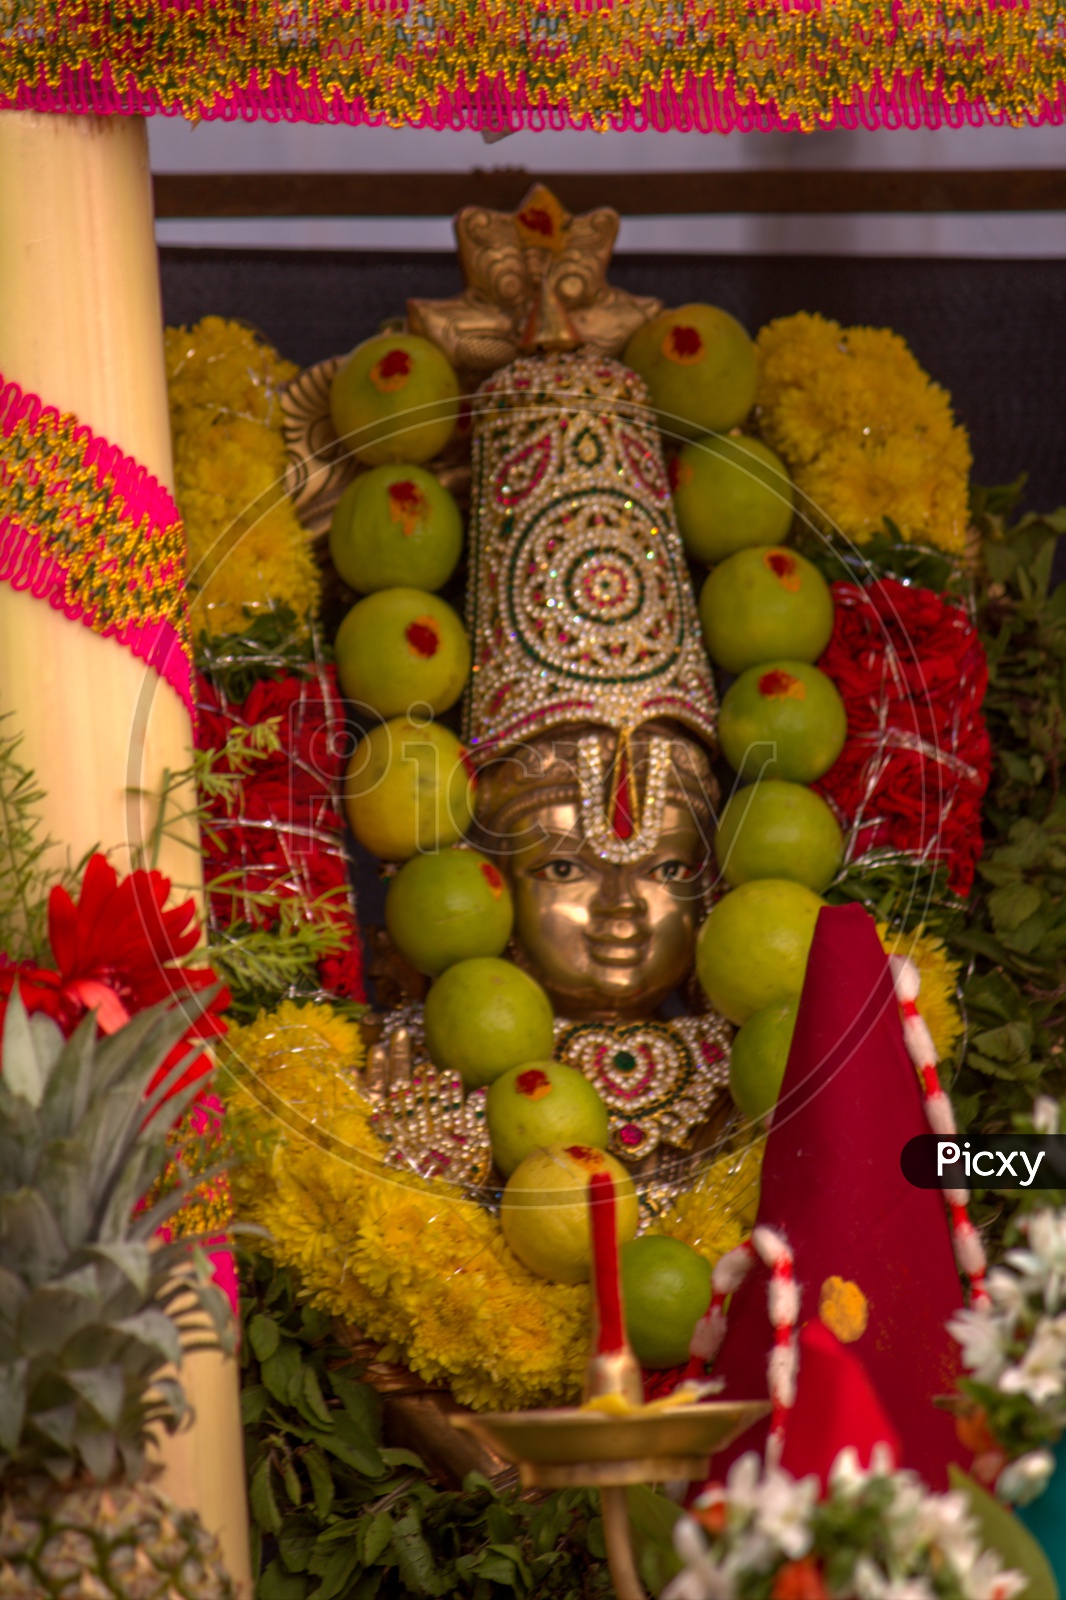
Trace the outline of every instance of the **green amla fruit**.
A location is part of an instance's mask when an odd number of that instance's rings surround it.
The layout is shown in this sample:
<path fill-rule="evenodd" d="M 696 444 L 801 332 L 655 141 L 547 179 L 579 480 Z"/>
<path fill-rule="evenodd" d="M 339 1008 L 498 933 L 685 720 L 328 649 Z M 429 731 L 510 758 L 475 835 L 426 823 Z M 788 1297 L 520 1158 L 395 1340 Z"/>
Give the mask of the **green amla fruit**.
<path fill-rule="evenodd" d="M 716 566 L 704 582 L 698 606 L 704 638 L 713 662 L 736 675 L 757 664 L 782 658 L 814 663 L 826 648 L 833 630 L 834 606 L 829 586 L 816 567 L 794 551 L 777 546 L 765 549 L 749 549 L 738 552 Z"/>
<path fill-rule="evenodd" d="M 748 547 L 779 544 L 788 535 L 794 511 L 794 491 L 786 469 L 779 457 L 761 440 L 747 436 L 710 436 L 687 443 L 672 463 L 671 474 L 675 512 L 686 551 L 693 559 L 711 566 Z"/>
<path fill-rule="evenodd" d="M 470 647 L 463 625 L 454 610 L 438 596 L 412 587 L 380 590 L 359 601 L 346 615 L 338 631 L 335 646 L 338 680 L 346 697 L 388 719 L 424 706 L 436 715 L 450 708 L 461 695 L 470 671 Z"/>
<path fill-rule="evenodd" d="M 666 435 L 693 438 L 726 431 L 744 421 L 755 400 L 758 373 L 755 345 L 739 322 L 721 308 L 698 303 L 663 312 L 637 330 L 627 344 L 623 360 L 646 381 L 661 429 Z"/>
<path fill-rule="evenodd" d="M 428 471 L 409 462 L 383 465 L 361 474 L 343 491 L 333 515 L 329 539 L 331 557 L 341 579 L 363 595 L 400 585 L 431 591 L 439 590 L 453 574 L 462 550 L 463 534 L 461 514 L 452 494 Z"/>
<path fill-rule="evenodd" d="M 389 462 L 424 462 L 439 454 L 451 436 L 458 417 L 460 388 L 456 374 L 444 353 L 434 344 L 418 335 L 398 333 L 377 335 L 358 345 L 336 373 L 330 390 L 330 414 L 341 445 L 370 467 Z"/>

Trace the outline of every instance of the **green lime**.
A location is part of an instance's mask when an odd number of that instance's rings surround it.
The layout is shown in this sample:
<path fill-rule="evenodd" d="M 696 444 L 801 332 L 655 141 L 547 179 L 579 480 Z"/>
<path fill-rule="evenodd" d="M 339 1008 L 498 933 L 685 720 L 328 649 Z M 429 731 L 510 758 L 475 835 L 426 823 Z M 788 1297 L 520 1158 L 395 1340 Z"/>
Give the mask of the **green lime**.
<path fill-rule="evenodd" d="M 431 341 L 414 334 L 390 333 L 375 336 L 358 345 L 338 370 L 331 384 L 330 413 L 340 443 L 360 461 L 372 466 L 388 462 L 425 462 L 439 453 L 450 438 L 458 416 L 460 390 L 456 374 L 444 353 Z"/>
<path fill-rule="evenodd" d="M 424 1005 L 425 1043 L 437 1068 L 458 1073 L 468 1089 L 489 1084 L 513 1067 L 550 1058 L 554 1044 L 553 1015 L 550 999 L 538 983 L 512 962 L 495 958 L 480 957 L 463 960 L 447 968 L 434 982 Z"/>
<path fill-rule="evenodd" d="M 636 1193 L 631 1178 L 619 1162 L 601 1150 L 579 1145 L 535 1151 L 523 1160 L 507 1182 L 501 1206 L 500 1221 L 505 1240 L 516 1257 L 534 1274 L 554 1282 L 573 1283 L 588 1281 L 591 1268 L 591 1234 L 588 1197 L 589 1180 L 595 1173 L 608 1172 L 614 1181 L 618 1237 L 621 1243 L 634 1237 L 639 1215 Z"/>
<path fill-rule="evenodd" d="M 777 779 L 764 779 L 736 791 L 725 805 L 716 831 L 714 845 L 718 864 L 729 885 L 735 886 L 756 878 L 791 879 L 820 894 L 834 878 L 843 859 L 844 843 L 842 832 L 830 807 L 820 795 L 804 785 Z"/>
<path fill-rule="evenodd" d="M 796 999 L 801 992 L 814 927 L 824 902 L 805 886 L 781 879 L 759 879 L 738 886 L 715 904 L 700 931 L 697 942 L 696 967 L 699 981 L 712 1006 L 730 1021 L 741 1024 L 763 1007 Z"/>
<path fill-rule="evenodd" d="M 636 331 L 629 340 L 622 359 L 646 381 L 664 434 L 692 438 L 726 431 L 744 421 L 755 400 L 758 373 L 755 346 L 741 324 L 721 308 L 699 303 L 664 311 Z"/>
<path fill-rule="evenodd" d="M 420 724 L 400 716 L 373 729 L 354 749 L 346 774 L 343 795 L 346 814 L 355 837 L 367 850 L 385 860 L 405 860 L 421 851 L 433 851 L 456 842 L 471 827 L 474 780 L 467 765 L 467 753 L 453 733 L 435 723 Z"/>
<path fill-rule="evenodd" d="M 749 667 L 780 658 L 813 662 L 823 653 L 833 631 L 834 609 L 830 588 L 816 567 L 792 550 L 777 547 L 741 550 L 716 566 L 704 582 L 698 606 L 707 650 L 716 664 L 737 675 Z"/>
<path fill-rule="evenodd" d="M 409 463 L 383 465 L 361 474 L 343 491 L 334 513 L 329 536 L 330 555 L 341 579 L 363 595 L 399 585 L 430 591 L 438 590 L 452 574 L 461 554 L 463 535 L 461 515 L 454 499 L 429 471 Z"/>
<path fill-rule="evenodd" d="M 710 436 L 687 443 L 672 464 L 673 504 L 686 551 L 695 560 L 712 566 L 744 548 L 779 544 L 789 533 L 794 509 L 794 491 L 786 469 L 779 457 L 761 440 L 747 436 Z"/>
<path fill-rule="evenodd" d="M 597 1149 L 606 1145 L 608 1137 L 608 1116 L 606 1106 L 593 1084 L 577 1068 L 547 1060 L 535 1061 L 510 1069 L 492 1083 L 487 1096 L 487 1119 L 495 1165 L 506 1179 L 532 1151 L 554 1145 L 587 1145 Z"/>
<path fill-rule="evenodd" d="M 339 684 L 346 697 L 386 718 L 399 716 L 420 705 L 438 714 L 450 708 L 460 697 L 470 671 L 470 648 L 463 625 L 454 610 L 438 596 L 415 588 L 392 588 L 371 593 L 350 609 L 341 624 L 334 643 Z"/>
<path fill-rule="evenodd" d="M 643 1235 L 620 1246 L 621 1273 L 626 1327 L 634 1352 L 644 1368 L 665 1369 L 687 1363 L 691 1338 L 697 1322 L 707 1311 L 711 1298 L 711 1267 L 707 1259 L 682 1241 L 667 1236 Z"/>
<path fill-rule="evenodd" d="M 479 956 L 500 956 L 508 944 L 513 924 L 513 902 L 506 881 L 494 863 L 480 853 L 464 848 L 452 848 L 415 856 L 404 864 L 390 883 L 385 902 L 385 920 L 391 940 L 403 956 L 420 971 L 434 977 L 458 961 Z"/>
<path fill-rule="evenodd" d="M 764 1117 L 776 1105 L 788 1060 L 798 1009 L 798 1000 L 765 1006 L 753 1014 L 739 1029 L 732 1042 L 730 1062 L 730 1088 L 734 1101 L 747 1118 L 754 1120 Z"/>
<path fill-rule="evenodd" d="M 719 737 L 722 754 L 745 782 L 761 777 L 774 777 L 805 784 L 817 780 L 834 764 L 842 749 L 848 732 L 845 708 L 835 685 L 820 669 L 801 661 L 780 658 L 746 669 L 727 690 L 719 711 Z"/>

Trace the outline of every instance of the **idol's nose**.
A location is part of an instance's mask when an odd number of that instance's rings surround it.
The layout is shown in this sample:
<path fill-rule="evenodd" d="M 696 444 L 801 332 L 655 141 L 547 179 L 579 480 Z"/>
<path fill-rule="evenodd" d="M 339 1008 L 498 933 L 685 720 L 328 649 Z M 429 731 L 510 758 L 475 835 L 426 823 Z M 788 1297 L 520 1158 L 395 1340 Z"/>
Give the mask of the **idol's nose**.
<path fill-rule="evenodd" d="M 625 868 L 615 868 L 601 876 L 599 889 L 590 907 L 591 918 L 594 924 L 619 922 L 632 923 L 641 923 L 646 920 L 648 912 L 647 901 L 639 892 L 631 874 Z"/>

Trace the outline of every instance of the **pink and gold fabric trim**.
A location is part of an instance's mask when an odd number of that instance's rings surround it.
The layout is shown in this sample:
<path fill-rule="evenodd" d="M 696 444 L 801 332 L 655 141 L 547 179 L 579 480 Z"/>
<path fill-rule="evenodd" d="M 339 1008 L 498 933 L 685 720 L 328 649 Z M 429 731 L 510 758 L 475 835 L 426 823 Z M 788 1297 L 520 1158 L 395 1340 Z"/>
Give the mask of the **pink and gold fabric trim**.
<path fill-rule="evenodd" d="M 185 540 L 180 514 L 170 494 L 146 469 L 68 414 L 63 414 L 0 375 L 0 581 L 32 594 L 98 634 L 115 639 L 154 668 L 176 690 L 192 713 L 191 646 L 185 602 Z"/>
<path fill-rule="evenodd" d="M 191 118 L 290 120 L 494 129 L 562 127 L 809 131 L 817 128 L 1063 122 L 1066 111 L 1066 24 L 1059 0 L 602 0 L 82 0 L 26 0 L 16 8 L 7 0 L 4 50 L 0 59 L 0 106 L 72 112 L 181 114 Z"/>

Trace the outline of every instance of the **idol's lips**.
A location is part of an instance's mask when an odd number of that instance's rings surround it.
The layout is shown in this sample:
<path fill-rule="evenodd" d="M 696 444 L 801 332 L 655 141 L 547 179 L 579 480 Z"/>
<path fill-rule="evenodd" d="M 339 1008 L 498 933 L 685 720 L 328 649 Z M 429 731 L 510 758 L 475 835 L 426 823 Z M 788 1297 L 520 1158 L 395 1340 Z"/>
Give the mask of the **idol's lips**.
<path fill-rule="evenodd" d="M 606 936 L 598 936 L 588 935 L 586 940 L 596 964 L 608 966 L 631 966 L 641 963 L 647 948 L 649 936 L 645 934 L 629 939 Z"/>

